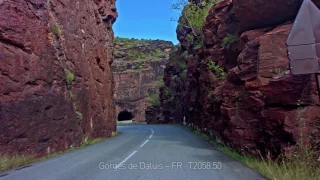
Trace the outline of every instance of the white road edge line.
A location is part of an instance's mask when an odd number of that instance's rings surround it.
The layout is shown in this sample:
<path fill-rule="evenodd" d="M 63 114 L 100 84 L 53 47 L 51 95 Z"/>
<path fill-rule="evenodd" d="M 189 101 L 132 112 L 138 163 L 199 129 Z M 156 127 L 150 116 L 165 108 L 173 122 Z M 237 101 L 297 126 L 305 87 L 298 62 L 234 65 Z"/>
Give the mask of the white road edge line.
<path fill-rule="evenodd" d="M 137 150 L 136 150 L 133 152 L 127 157 L 117 165 L 117 169 L 128 160 L 136 153 L 137 153 Z"/>
<path fill-rule="evenodd" d="M 148 143 L 149 140 L 147 140 L 139 147 L 143 147 L 146 143 Z"/>

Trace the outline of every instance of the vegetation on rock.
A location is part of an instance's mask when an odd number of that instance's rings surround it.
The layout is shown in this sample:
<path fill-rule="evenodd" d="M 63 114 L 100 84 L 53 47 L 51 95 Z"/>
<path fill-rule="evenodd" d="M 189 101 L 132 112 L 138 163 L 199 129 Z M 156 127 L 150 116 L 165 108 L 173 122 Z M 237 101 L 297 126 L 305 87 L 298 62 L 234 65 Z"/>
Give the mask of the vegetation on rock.
<path fill-rule="evenodd" d="M 62 32 L 60 27 L 58 23 L 54 23 L 56 24 L 53 24 L 51 30 L 52 28 L 52 32 L 58 37 L 61 37 Z"/>
<path fill-rule="evenodd" d="M 227 35 L 223 40 L 221 45 L 224 47 L 225 47 L 231 44 L 237 39 L 234 35 L 230 34 L 227 34 Z"/>
<path fill-rule="evenodd" d="M 75 77 L 73 73 L 67 69 L 64 69 L 66 77 L 67 84 L 69 85 L 74 81 Z"/>
<path fill-rule="evenodd" d="M 171 7 L 174 10 L 182 11 L 181 16 L 178 22 L 179 24 L 192 30 L 193 36 L 198 37 L 196 38 L 202 37 L 203 26 L 205 22 L 206 18 L 211 7 L 216 3 L 220 1 L 221 0 L 204 0 L 197 4 L 193 2 L 189 2 L 186 0 L 177 0 L 177 2 L 173 3 Z M 194 38 L 190 37 L 189 40 L 193 39 Z"/>
<path fill-rule="evenodd" d="M 222 81 L 226 79 L 227 78 L 227 74 L 220 66 L 215 64 L 213 61 L 209 61 L 208 64 L 208 70 L 212 71 L 216 75 L 217 79 Z"/>
<path fill-rule="evenodd" d="M 159 93 L 151 93 L 150 95 L 149 93 L 148 99 L 149 103 L 153 106 L 157 106 L 160 105 Z"/>
<path fill-rule="evenodd" d="M 117 37 L 115 39 L 114 37 L 114 42 L 116 49 L 114 53 L 115 57 L 126 57 L 130 58 L 131 61 L 143 61 L 150 60 L 150 61 L 154 60 L 158 58 L 167 58 L 170 52 L 173 45 L 171 42 L 158 40 L 152 40 L 138 39 L 130 38 L 132 39 L 127 38 L 123 38 Z"/>

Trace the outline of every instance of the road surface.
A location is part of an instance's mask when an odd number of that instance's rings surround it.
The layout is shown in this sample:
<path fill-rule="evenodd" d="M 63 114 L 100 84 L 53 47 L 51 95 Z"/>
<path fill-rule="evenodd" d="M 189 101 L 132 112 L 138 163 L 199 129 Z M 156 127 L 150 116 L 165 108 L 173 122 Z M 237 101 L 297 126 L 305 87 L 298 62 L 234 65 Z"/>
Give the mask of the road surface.
<path fill-rule="evenodd" d="M 264 178 L 256 172 L 220 152 L 213 149 L 210 144 L 197 135 L 191 132 L 183 126 L 171 125 L 133 125 L 131 126 L 118 126 L 119 135 L 117 136 L 87 147 L 36 163 L 24 168 L 7 172 L 7 175 L 0 177 L 0 180 L 262 180 Z"/>

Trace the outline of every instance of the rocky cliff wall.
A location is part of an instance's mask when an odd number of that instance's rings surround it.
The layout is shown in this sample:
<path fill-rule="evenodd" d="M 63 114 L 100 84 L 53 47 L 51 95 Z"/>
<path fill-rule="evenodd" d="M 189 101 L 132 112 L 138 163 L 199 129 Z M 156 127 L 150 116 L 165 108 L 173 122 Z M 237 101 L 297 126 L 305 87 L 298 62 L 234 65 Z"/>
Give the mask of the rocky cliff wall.
<path fill-rule="evenodd" d="M 0 135 L 0 153 L 13 154 L 19 153 L 33 155 L 42 155 L 67 149 L 67 148 L 80 145 L 83 138 L 109 137 L 116 129 L 113 99 L 113 81 L 111 67 L 113 60 L 113 36 L 112 25 L 117 16 L 115 5 L 115 0 L 56 0 L 42 1 L 28 0 L 24 1 L 18 0 L 0 0 L 0 7 Z"/>
<path fill-rule="evenodd" d="M 115 38 L 115 45 L 116 49 L 115 56 L 115 61 L 112 66 L 113 70 L 115 85 L 115 91 L 114 96 L 116 108 L 116 115 L 126 110 L 132 113 L 134 121 L 140 121 L 145 120 L 145 108 L 152 103 L 157 103 L 157 98 L 152 100 L 154 102 L 150 102 L 150 98 L 157 97 L 159 85 L 163 84 L 163 74 L 166 61 L 167 62 L 169 53 L 175 48 L 171 42 L 159 40 L 142 40 L 122 38 Z"/>
<path fill-rule="evenodd" d="M 258 1 L 226 0 L 216 4 L 210 10 L 203 28 L 203 43 L 200 47 L 189 39 L 196 39 L 189 28 L 180 25 L 177 29 L 177 36 L 182 45 L 178 53 L 186 55 L 187 69 L 186 81 L 181 74 L 177 76 L 167 70 L 178 68 L 181 57 L 173 59 L 171 65 L 166 67 L 165 75 L 167 79 L 184 82 L 186 89 L 179 105 L 184 111 L 170 114 L 169 121 L 182 122 L 184 116 L 188 125 L 214 136 L 219 141 L 246 153 L 265 155 L 269 153 L 276 155 L 292 149 L 293 145 L 308 145 L 319 146 L 320 130 L 318 124 L 320 124 L 320 105 L 314 75 L 304 75 L 294 76 L 290 72 L 285 42 L 292 26 L 292 22 L 302 2 L 301 0 L 271 1 Z M 158 121 L 166 117 L 165 105 L 161 104 L 158 108 L 153 107 L 152 111 L 162 113 L 162 117 Z M 172 93 L 181 87 L 180 83 L 166 84 Z M 177 102 L 163 95 L 161 102 L 172 103 Z M 156 115 L 149 115 L 149 117 L 156 117 Z"/>

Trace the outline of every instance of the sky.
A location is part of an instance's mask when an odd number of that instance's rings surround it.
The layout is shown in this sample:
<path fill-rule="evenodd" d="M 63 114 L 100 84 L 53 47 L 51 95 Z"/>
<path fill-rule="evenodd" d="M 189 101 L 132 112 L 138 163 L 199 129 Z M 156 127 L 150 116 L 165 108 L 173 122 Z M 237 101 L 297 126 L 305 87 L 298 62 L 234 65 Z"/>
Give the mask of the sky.
<path fill-rule="evenodd" d="M 180 12 L 175 12 L 170 9 L 172 4 L 176 0 L 117 0 L 116 5 L 119 16 L 114 24 L 113 29 L 116 37 L 135 38 L 142 39 L 140 38 L 149 39 L 159 39 L 164 40 L 171 41 L 175 44 L 178 44 L 176 33 L 177 22 L 171 21 L 171 17 L 177 17 Z"/>

